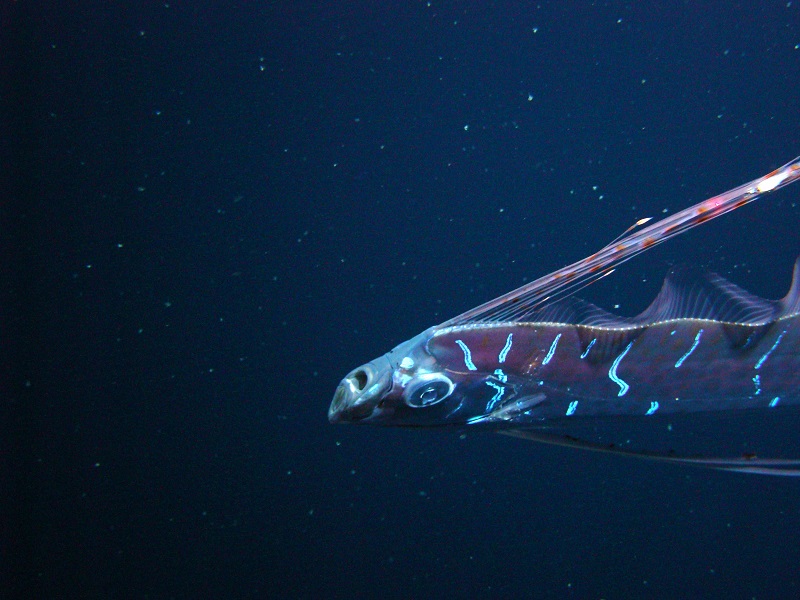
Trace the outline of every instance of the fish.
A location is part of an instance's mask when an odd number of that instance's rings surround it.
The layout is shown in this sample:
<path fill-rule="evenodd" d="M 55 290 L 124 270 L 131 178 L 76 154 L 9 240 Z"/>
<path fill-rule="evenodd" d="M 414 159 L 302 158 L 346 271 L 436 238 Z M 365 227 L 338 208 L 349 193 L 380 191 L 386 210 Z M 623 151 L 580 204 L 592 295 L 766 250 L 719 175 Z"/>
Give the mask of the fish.
<path fill-rule="evenodd" d="M 655 222 L 643 218 L 594 254 L 429 328 L 347 374 L 338 385 L 328 411 L 329 422 L 406 427 L 487 430 L 534 441 L 608 453 L 752 474 L 800 476 L 800 261 L 796 262 L 789 292 L 780 300 L 761 299 L 718 275 L 685 265 L 671 269 L 651 306 L 635 317 L 617 316 L 577 297 L 575 292 L 615 271 L 622 263 L 682 233 L 800 180 L 800 156 L 776 170 Z"/>

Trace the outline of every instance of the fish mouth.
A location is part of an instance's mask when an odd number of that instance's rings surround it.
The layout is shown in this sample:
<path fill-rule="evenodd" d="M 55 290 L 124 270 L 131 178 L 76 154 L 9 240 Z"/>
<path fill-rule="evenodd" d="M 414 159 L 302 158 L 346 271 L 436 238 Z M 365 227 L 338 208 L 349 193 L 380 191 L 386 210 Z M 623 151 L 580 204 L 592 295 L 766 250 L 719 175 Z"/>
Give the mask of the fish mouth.
<path fill-rule="evenodd" d="M 352 371 L 339 383 L 328 411 L 328 418 L 331 423 L 347 423 L 367 420 L 374 415 L 380 402 L 392 388 L 392 369 L 389 360 L 384 356 Z"/>

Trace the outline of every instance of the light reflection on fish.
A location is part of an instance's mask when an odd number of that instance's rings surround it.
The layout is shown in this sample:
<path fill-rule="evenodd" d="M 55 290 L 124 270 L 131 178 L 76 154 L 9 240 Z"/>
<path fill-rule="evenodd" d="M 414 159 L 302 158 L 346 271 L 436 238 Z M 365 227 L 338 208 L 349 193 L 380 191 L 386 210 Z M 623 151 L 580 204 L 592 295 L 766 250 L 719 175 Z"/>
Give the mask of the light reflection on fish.
<path fill-rule="evenodd" d="M 759 299 L 717 275 L 682 268 L 671 270 L 654 302 L 636 318 L 618 317 L 573 296 L 574 292 L 613 271 L 616 266 L 666 240 L 800 179 L 800 156 L 780 169 L 642 228 L 648 220 L 640 220 L 620 238 L 590 256 L 429 329 L 348 374 L 338 386 L 328 413 L 330 421 L 418 427 L 453 426 L 488 429 L 537 441 L 752 473 L 800 475 L 800 262 L 796 266 L 790 291 L 781 301 Z"/>

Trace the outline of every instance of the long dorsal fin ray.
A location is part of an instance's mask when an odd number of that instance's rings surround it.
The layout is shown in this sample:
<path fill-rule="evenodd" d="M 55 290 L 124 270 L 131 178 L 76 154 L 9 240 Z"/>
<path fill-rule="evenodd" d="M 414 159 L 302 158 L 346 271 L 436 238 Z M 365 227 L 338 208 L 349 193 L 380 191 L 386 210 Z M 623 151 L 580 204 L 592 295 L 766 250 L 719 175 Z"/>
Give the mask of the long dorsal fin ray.
<path fill-rule="evenodd" d="M 788 185 L 800 178 L 800 156 L 767 174 L 666 217 L 641 229 L 634 230 L 589 256 L 469 310 L 440 324 L 439 328 L 476 323 L 482 323 L 520 321 L 553 299 L 570 295 L 587 284 L 612 272 L 615 267 L 659 244 L 708 221 L 746 205 L 762 195 L 771 193 Z"/>
<path fill-rule="evenodd" d="M 634 317 L 618 316 L 584 300 L 571 296 L 536 307 L 519 307 L 515 314 L 509 316 L 499 310 L 490 311 L 473 322 L 499 321 L 504 316 L 506 322 L 523 322 L 554 323 L 613 329 L 632 329 L 644 327 L 653 323 L 681 319 L 711 320 L 728 324 L 757 326 L 770 324 L 779 318 L 798 313 L 800 309 L 800 258 L 795 265 L 793 281 L 789 293 L 781 300 L 769 300 L 758 297 L 715 273 L 695 268 L 680 266 L 672 268 L 666 277 L 659 293 L 650 305 L 641 313 Z"/>

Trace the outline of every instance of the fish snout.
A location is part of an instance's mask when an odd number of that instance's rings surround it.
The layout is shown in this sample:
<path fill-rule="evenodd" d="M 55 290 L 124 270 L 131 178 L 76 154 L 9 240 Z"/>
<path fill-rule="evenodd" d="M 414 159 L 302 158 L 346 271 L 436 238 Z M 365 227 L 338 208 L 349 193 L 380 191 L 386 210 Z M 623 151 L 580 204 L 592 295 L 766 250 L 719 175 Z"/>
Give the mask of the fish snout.
<path fill-rule="evenodd" d="M 379 403 L 392 388 L 392 373 L 391 366 L 386 358 L 378 359 L 351 371 L 338 385 L 328 412 L 328 418 L 331 423 L 341 423 L 362 421 L 372 416 Z"/>

